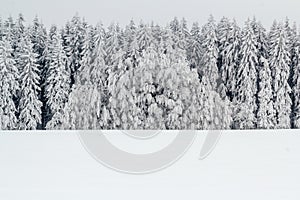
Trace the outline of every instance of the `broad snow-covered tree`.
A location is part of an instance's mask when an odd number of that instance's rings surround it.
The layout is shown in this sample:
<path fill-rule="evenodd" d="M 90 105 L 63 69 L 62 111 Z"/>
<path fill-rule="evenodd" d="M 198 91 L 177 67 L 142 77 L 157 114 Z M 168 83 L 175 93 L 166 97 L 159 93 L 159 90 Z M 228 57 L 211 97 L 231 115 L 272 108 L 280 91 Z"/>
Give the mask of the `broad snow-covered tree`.
<path fill-rule="evenodd" d="M 155 51 L 152 45 L 144 51 L 137 67 L 130 69 L 120 76 L 113 89 L 110 103 L 113 116 L 114 128 L 133 129 L 193 129 L 218 128 L 218 121 L 213 108 L 217 107 L 212 98 L 210 102 L 203 98 L 203 94 L 212 97 L 208 87 L 200 83 L 196 70 L 189 67 L 184 52 L 177 51 L 173 49 L 168 49 L 167 53 L 159 52 Z M 220 107 L 225 107 L 221 102 Z"/>
<path fill-rule="evenodd" d="M 269 62 L 273 79 L 272 85 L 274 94 L 274 103 L 275 115 L 276 123 L 275 128 L 291 128 L 290 118 L 291 110 L 291 106 L 292 102 L 290 97 L 291 89 L 288 83 L 290 67 L 289 68 L 290 62 L 290 55 L 288 45 L 288 38 L 283 24 L 278 24 L 274 23 L 271 30 L 269 37 Z"/>
<path fill-rule="evenodd" d="M 39 83 L 40 79 L 39 74 L 39 67 L 37 63 L 37 57 L 38 55 L 33 52 L 33 45 L 30 40 L 28 32 L 21 41 L 19 45 L 20 48 L 18 52 L 18 64 L 20 64 L 20 70 L 21 68 L 20 76 L 19 113 L 19 129 L 32 130 L 36 129 L 41 122 L 41 110 L 42 102 L 38 99 L 38 94 L 40 90 Z"/>
<path fill-rule="evenodd" d="M 12 130 L 18 128 L 16 113 L 17 115 L 17 109 L 14 100 L 17 94 L 17 91 L 19 87 L 18 78 L 18 70 L 15 62 L 13 56 L 13 50 L 11 46 L 9 38 L 4 37 L 2 42 L 0 40 L 0 121 L 0 130 Z"/>

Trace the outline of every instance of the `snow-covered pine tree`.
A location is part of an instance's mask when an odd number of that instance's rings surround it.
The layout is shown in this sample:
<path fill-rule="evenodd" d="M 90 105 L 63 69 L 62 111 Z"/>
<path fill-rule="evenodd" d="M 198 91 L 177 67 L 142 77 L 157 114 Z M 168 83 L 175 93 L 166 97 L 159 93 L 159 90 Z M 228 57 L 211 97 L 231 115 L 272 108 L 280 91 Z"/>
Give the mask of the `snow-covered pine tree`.
<path fill-rule="evenodd" d="M 95 30 L 94 29 L 92 26 L 88 26 L 86 30 L 85 31 L 83 38 L 82 50 L 81 54 L 80 67 L 78 70 L 78 73 L 76 77 L 75 78 L 75 83 L 80 83 L 80 80 L 82 81 L 90 81 L 89 79 L 90 75 L 88 72 L 89 69 L 92 62 L 92 54 L 93 50 L 95 47 L 93 39 Z M 76 79 L 81 79 L 79 80 Z"/>
<path fill-rule="evenodd" d="M 258 65 L 257 69 L 258 77 L 258 82 L 257 89 L 258 87 L 257 100 L 257 107 L 258 105 L 257 114 L 257 128 L 263 129 L 267 129 L 274 128 L 275 122 L 275 114 L 273 102 L 272 79 L 271 71 L 268 60 L 268 48 L 266 32 L 261 23 L 254 18 L 251 22 L 252 27 L 257 40 L 258 58 Z"/>
<path fill-rule="evenodd" d="M 193 23 L 190 35 L 188 42 L 188 47 L 186 51 L 187 55 L 187 60 L 189 61 L 191 69 L 192 68 L 198 68 L 196 67 L 200 66 L 201 52 L 200 28 L 198 24 L 199 23 Z"/>
<path fill-rule="evenodd" d="M 102 25 L 97 25 L 96 29 L 90 27 L 84 37 L 83 53 L 82 57 L 81 66 L 77 79 L 70 94 L 69 100 L 64 107 L 62 118 L 63 118 L 60 128 L 65 129 L 106 129 L 110 128 L 110 113 L 104 102 L 106 93 L 104 90 L 104 81 L 107 81 L 101 76 L 106 76 L 105 71 L 106 67 L 104 59 L 105 53 L 103 49 L 103 42 L 104 44 L 102 29 Z"/>
<path fill-rule="evenodd" d="M 119 26 L 114 24 L 111 24 L 106 35 L 106 37 L 104 41 L 104 48 L 105 56 L 104 58 L 106 67 L 107 67 L 106 73 L 107 77 L 107 80 L 104 87 L 110 90 L 114 87 L 116 82 L 122 73 L 132 66 L 130 66 L 131 62 L 127 62 L 125 66 L 124 62 L 126 53 L 124 50 L 124 39 L 122 36 L 121 31 Z M 110 92 L 111 91 L 108 91 L 108 96 Z"/>
<path fill-rule="evenodd" d="M 292 102 L 290 97 L 291 89 L 288 83 L 289 76 L 290 70 L 290 55 L 288 45 L 288 38 L 283 24 L 277 24 L 274 22 L 271 29 L 269 37 L 269 62 L 271 70 L 273 81 L 272 85 L 274 94 L 274 103 L 275 115 L 276 123 L 275 128 L 290 128 L 291 126 L 290 119 Z"/>
<path fill-rule="evenodd" d="M 227 42 L 228 33 L 230 29 L 231 23 L 229 19 L 225 17 L 222 17 L 220 21 L 217 25 L 217 28 L 216 33 L 217 31 L 218 46 L 221 53 L 224 49 L 228 41 Z M 220 57 L 221 59 L 221 56 Z"/>
<path fill-rule="evenodd" d="M 65 103 L 67 102 L 70 88 L 70 74 L 67 67 L 67 58 L 64 50 L 62 44 L 62 39 L 58 31 L 56 26 L 51 26 L 51 36 L 48 41 L 48 55 L 46 59 L 48 64 L 47 69 L 47 74 L 45 82 L 45 96 L 47 108 L 46 110 L 49 111 L 46 129 L 55 129 L 62 121 L 62 114 Z"/>
<path fill-rule="evenodd" d="M 219 24 L 217 33 L 218 37 L 220 54 L 219 52 L 219 62 L 218 62 L 221 81 L 224 85 L 226 94 L 229 100 L 232 101 L 235 95 L 236 89 L 236 80 L 237 82 L 236 76 L 237 68 L 239 64 L 240 39 L 240 29 L 237 25 L 235 19 L 231 22 L 224 17 Z"/>
<path fill-rule="evenodd" d="M 108 30 L 106 34 L 105 43 L 105 47 L 104 49 L 106 54 L 105 59 L 106 65 L 107 65 L 114 69 L 117 68 L 118 62 L 123 59 L 125 52 L 123 46 L 124 48 L 124 39 L 123 39 L 119 25 L 113 24 L 111 24 L 108 28 Z"/>
<path fill-rule="evenodd" d="M 108 85 L 108 76 L 107 74 L 108 68 L 106 64 L 104 59 L 106 54 L 105 55 L 104 46 L 104 40 L 103 29 L 102 25 L 98 24 L 96 27 L 94 36 L 93 37 L 94 44 L 94 48 L 92 52 L 92 61 L 89 69 L 90 79 L 92 84 L 96 86 L 97 86 L 97 90 L 100 94 L 99 96 L 101 100 L 101 106 L 99 107 L 98 114 L 98 119 L 99 125 L 101 129 L 107 129 L 111 128 L 111 118 L 108 105 L 109 103 L 109 95 L 110 95 L 107 87 Z"/>
<path fill-rule="evenodd" d="M 295 22 L 293 26 L 290 25 L 290 21 L 287 17 L 284 23 L 284 24 L 285 31 L 288 39 L 287 42 L 288 50 L 290 54 L 290 73 L 288 82 L 291 88 L 292 88 L 292 93 L 291 91 L 290 96 L 292 101 L 292 105 L 291 124 L 292 128 L 296 127 L 297 122 L 297 107 L 298 105 L 297 98 L 298 100 L 297 93 L 294 92 L 297 86 L 297 76 L 298 57 L 298 45 L 297 27 Z"/>
<path fill-rule="evenodd" d="M 12 17 L 11 16 L 6 20 L 5 20 L 4 24 L 4 28 L 3 35 L 7 38 L 11 38 L 12 41 L 14 38 L 13 34 L 14 34 L 15 23 Z"/>
<path fill-rule="evenodd" d="M 63 38 L 64 38 L 64 48 L 66 52 L 68 59 L 68 63 L 71 73 L 71 86 L 75 83 L 75 79 L 77 72 L 80 67 L 80 64 L 82 56 L 82 52 L 83 40 L 85 29 L 86 29 L 85 24 L 78 15 L 77 13 L 72 19 L 71 22 L 66 25 Z"/>
<path fill-rule="evenodd" d="M 127 26 L 126 27 L 124 33 L 124 49 L 126 53 L 125 60 L 128 66 L 135 67 L 137 64 L 137 59 L 140 55 L 139 47 L 138 43 L 137 34 L 138 29 L 135 25 L 135 24 L 133 20 L 131 20 L 129 25 Z"/>
<path fill-rule="evenodd" d="M 3 40 L 5 35 L 5 27 L 4 23 L 2 19 L 2 17 L 0 17 L 0 40 Z"/>
<path fill-rule="evenodd" d="M 152 34 L 153 39 L 154 37 L 154 42 L 157 50 L 159 47 L 159 45 L 163 39 L 163 28 L 157 24 L 155 24 L 152 20 L 150 27 Z"/>
<path fill-rule="evenodd" d="M 217 62 L 218 64 L 218 42 L 215 21 L 211 15 L 208 21 L 202 28 L 200 40 L 201 46 L 201 57 L 200 64 L 198 67 L 198 72 L 200 76 L 200 92 L 198 92 L 200 95 L 201 114 L 200 118 L 201 124 L 197 129 L 225 129 L 229 128 L 231 121 L 231 111 L 230 107 L 229 102 L 225 95 L 220 96 L 219 91 L 221 86 L 220 83 Z"/>
<path fill-rule="evenodd" d="M 34 52 L 38 54 L 38 62 L 41 67 L 41 71 L 45 63 L 43 56 L 44 51 L 45 49 L 47 37 L 47 33 L 46 29 L 43 24 L 39 21 L 38 17 L 35 17 L 33 21 L 33 25 L 30 28 L 31 32 L 30 37 L 31 35 L 31 40 L 33 44 L 33 46 Z"/>
<path fill-rule="evenodd" d="M 140 54 L 143 50 L 146 50 L 154 41 L 154 39 L 152 35 L 151 28 L 150 29 L 149 25 L 145 24 L 142 22 L 141 22 L 138 28 L 137 33 L 137 42 Z"/>
<path fill-rule="evenodd" d="M 175 19 L 170 23 L 170 29 L 172 30 L 173 36 L 174 45 L 175 45 L 179 48 L 186 50 L 188 46 L 188 41 L 190 36 L 189 31 L 187 27 L 187 22 L 183 17 L 180 22 L 179 22 L 177 18 L 173 18 Z"/>
<path fill-rule="evenodd" d="M 95 83 L 96 85 L 103 86 L 107 85 L 107 71 L 108 69 L 105 63 L 105 62 L 104 58 L 106 54 L 104 48 L 104 42 L 105 42 L 104 38 L 105 36 L 103 31 L 104 31 L 102 24 L 98 24 L 95 29 L 91 39 L 93 44 L 93 48 L 91 52 L 91 63 L 89 70 L 91 82 Z"/>
<path fill-rule="evenodd" d="M 16 23 L 13 27 L 13 34 L 12 38 L 13 38 L 12 42 L 12 46 L 15 51 L 17 47 L 19 42 L 21 42 L 22 38 L 24 37 L 25 31 L 25 24 L 24 26 L 25 20 L 22 14 L 20 13 L 16 22 Z"/>
<path fill-rule="evenodd" d="M 137 28 L 134 21 L 132 19 L 129 24 L 125 27 L 124 34 L 124 49 L 126 52 L 129 58 L 131 55 L 132 49 L 132 45 L 136 40 L 136 36 Z"/>
<path fill-rule="evenodd" d="M 19 129 L 32 130 L 36 129 L 41 122 L 41 110 L 42 102 L 38 99 L 38 94 L 40 90 L 39 83 L 40 79 L 39 74 L 39 67 L 37 63 L 37 57 L 38 55 L 33 52 L 33 44 L 31 43 L 29 34 L 26 30 L 24 37 L 18 45 L 19 49 L 17 56 L 21 71 L 20 72 L 20 77 L 19 116 Z"/>
<path fill-rule="evenodd" d="M 233 127 L 237 129 L 252 129 L 256 127 L 257 118 L 256 120 L 257 104 L 256 96 L 257 90 L 257 76 L 258 58 L 257 39 L 255 35 L 254 31 L 251 25 L 251 21 L 248 19 L 245 24 L 245 26 L 242 33 L 240 54 L 241 58 L 237 71 L 236 78 L 237 78 L 236 95 L 234 99 L 235 107 L 233 118 L 234 122 Z"/>
<path fill-rule="evenodd" d="M 259 81 L 258 95 L 258 100 L 257 121 L 257 128 L 262 129 L 267 129 L 274 128 L 276 122 L 275 121 L 275 115 L 273 98 L 272 83 L 272 77 L 271 72 L 268 61 L 265 57 L 260 57 L 260 63 L 258 75 Z"/>
<path fill-rule="evenodd" d="M 18 128 L 17 119 L 17 109 L 14 100 L 17 94 L 17 90 L 19 89 L 18 76 L 19 75 L 14 58 L 12 57 L 13 51 L 10 43 L 10 39 L 3 36 L 0 42 L 0 121 L 0 130 L 13 130 Z"/>
<path fill-rule="evenodd" d="M 45 85 L 47 69 L 44 55 L 46 46 L 47 34 L 46 30 L 42 23 L 39 21 L 38 17 L 34 17 L 33 24 L 30 28 L 30 35 L 33 46 L 33 51 L 38 55 L 37 58 L 39 67 L 40 75 L 39 73 L 40 79 L 40 86 L 41 90 L 39 94 L 40 99 L 43 104 L 42 109 L 42 120 L 41 127 L 38 128 L 40 129 L 44 129 L 48 120 L 47 117 L 49 114 L 46 109 L 45 89 Z"/>
<path fill-rule="evenodd" d="M 293 85 L 292 89 L 293 95 L 292 115 L 292 127 L 295 128 L 300 128 L 300 85 L 300 37 L 298 34 L 295 44 L 294 48 L 295 52 L 294 51 L 295 55 L 293 62 L 293 74 L 292 81 Z"/>
<path fill-rule="evenodd" d="M 296 40 L 297 33 L 296 26 L 297 25 L 292 26 L 291 27 L 290 22 L 288 18 L 286 18 L 284 24 L 284 28 L 286 32 L 286 37 L 288 38 L 287 41 L 287 47 L 292 57 L 293 48 L 295 44 Z"/>
<path fill-rule="evenodd" d="M 211 15 L 208 21 L 203 27 L 201 31 L 201 50 L 202 56 L 200 62 L 200 66 L 198 66 L 198 72 L 199 72 L 201 79 L 204 75 L 205 76 L 209 79 L 209 83 L 212 89 L 212 90 L 216 90 L 218 85 L 217 81 L 218 81 L 219 77 L 218 70 L 217 62 L 218 56 L 218 42 L 216 34 L 216 27 L 215 22 L 212 16 Z"/>

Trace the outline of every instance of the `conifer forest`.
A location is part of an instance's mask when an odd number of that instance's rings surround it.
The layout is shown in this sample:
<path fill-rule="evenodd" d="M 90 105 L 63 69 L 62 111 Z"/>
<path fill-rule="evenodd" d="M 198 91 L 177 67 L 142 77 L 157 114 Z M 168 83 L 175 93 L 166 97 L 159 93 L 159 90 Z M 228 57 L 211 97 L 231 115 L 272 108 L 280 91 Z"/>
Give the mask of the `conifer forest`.
<path fill-rule="evenodd" d="M 89 24 L 77 14 L 61 27 L 54 25 L 46 27 L 37 16 L 32 22 L 26 21 L 21 13 L 17 18 L 0 19 L 0 130 L 73 129 L 193 129 L 201 130 L 212 129 L 287 129 L 300 127 L 300 36 L 297 31 L 297 26 L 288 20 L 276 21 L 267 29 L 255 18 L 249 19 L 240 25 L 235 20 L 224 17 L 216 22 L 211 15 L 205 24 L 192 23 L 188 25 L 187 20 L 175 18 L 166 25 L 130 21 L 125 27 L 114 23 L 106 27 L 99 23 L 95 25 Z"/>

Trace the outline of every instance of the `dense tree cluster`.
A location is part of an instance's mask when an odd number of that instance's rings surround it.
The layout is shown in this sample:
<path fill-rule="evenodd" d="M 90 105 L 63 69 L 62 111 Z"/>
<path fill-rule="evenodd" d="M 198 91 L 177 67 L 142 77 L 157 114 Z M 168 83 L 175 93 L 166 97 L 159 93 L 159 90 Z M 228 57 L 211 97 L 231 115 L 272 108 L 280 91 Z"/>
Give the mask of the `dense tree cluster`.
<path fill-rule="evenodd" d="M 21 14 L 16 20 L 10 17 L 0 22 L 0 130 L 67 129 L 211 129 L 300 128 L 300 39 L 295 26 L 291 26 L 287 19 L 283 22 L 274 22 L 269 32 L 255 19 L 248 19 L 241 29 L 234 20 L 223 17 L 217 24 L 211 15 L 206 23 L 201 27 L 195 22 L 189 30 L 185 19 L 180 20 L 176 18 L 164 27 L 152 23 L 148 24 L 141 22 L 137 24 L 132 20 L 124 29 L 115 23 L 106 28 L 99 24 L 91 26 L 76 14 L 62 29 L 54 25 L 47 30 L 37 17 L 28 26 Z"/>

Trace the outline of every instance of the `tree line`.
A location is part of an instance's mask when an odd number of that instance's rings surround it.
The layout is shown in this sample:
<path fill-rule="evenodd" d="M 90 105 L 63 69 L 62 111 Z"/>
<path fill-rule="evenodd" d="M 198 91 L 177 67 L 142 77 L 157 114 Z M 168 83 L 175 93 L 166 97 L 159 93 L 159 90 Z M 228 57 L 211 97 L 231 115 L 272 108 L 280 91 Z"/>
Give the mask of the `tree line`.
<path fill-rule="evenodd" d="M 295 24 L 291 25 L 288 19 L 281 22 L 274 22 L 268 32 L 256 18 L 247 20 L 241 29 L 234 19 L 223 18 L 217 23 L 211 15 L 203 27 L 196 22 L 189 28 L 185 19 L 179 20 L 175 18 L 164 27 L 153 23 L 148 24 L 141 22 L 137 24 L 132 20 L 124 28 L 115 23 L 105 28 L 101 23 L 90 25 L 82 18 L 76 15 L 61 28 L 53 24 L 48 30 L 37 17 L 29 25 L 25 25 L 24 17 L 21 13 L 16 20 L 11 17 L 0 22 L 0 130 L 70 129 L 257 129 L 300 128 L 300 38 Z"/>

